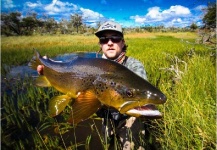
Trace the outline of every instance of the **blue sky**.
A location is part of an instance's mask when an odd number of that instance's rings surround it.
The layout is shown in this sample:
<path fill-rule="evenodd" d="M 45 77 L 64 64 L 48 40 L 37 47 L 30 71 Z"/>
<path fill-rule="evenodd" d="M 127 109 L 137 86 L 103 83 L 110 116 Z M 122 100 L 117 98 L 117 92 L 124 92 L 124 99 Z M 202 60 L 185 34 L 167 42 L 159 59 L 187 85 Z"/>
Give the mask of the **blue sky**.
<path fill-rule="evenodd" d="M 10 12 L 17 11 L 21 12 L 24 17 L 29 13 L 36 12 L 38 15 L 38 17 L 45 15 L 53 18 L 58 21 L 62 19 L 69 20 L 70 16 L 78 12 L 82 17 L 84 22 L 92 26 L 96 25 L 97 22 L 103 22 L 107 20 L 112 20 L 120 23 L 125 27 L 129 27 L 151 25 L 151 26 L 160 25 L 167 27 L 175 26 L 176 27 L 183 27 L 190 26 L 193 22 L 200 26 L 202 24 L 202 20 L 204 13 L 203 8 L 207 7 L 207 2 L 216 2 L 213 0 L 127 0 L 64 0 L 1 0 L 1 12 Z"/>

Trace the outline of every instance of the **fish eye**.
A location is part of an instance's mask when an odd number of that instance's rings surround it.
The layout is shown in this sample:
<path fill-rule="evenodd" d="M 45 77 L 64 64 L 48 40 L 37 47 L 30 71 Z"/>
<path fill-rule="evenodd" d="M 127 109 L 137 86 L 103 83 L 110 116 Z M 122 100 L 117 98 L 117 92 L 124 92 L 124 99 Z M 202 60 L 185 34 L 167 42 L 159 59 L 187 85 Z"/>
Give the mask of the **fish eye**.
<path fill-rule="evenodd" d="M 127 96 L 129 97 L 133 97 L 133 91 L 131 90 L 127 90 L 126 93 Z"/>

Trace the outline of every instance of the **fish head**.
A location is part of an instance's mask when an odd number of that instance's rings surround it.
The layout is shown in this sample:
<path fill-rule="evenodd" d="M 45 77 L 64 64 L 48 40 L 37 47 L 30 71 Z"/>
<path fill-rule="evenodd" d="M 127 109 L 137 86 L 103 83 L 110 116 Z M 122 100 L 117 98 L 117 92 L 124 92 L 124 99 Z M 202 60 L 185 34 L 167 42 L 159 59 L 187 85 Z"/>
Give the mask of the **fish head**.
<path fill-rule="evenodd" d="M 166 97 L 163 93 L 152 85 L 150 83 L 146 82 L 145 84 L 141 84 L 144 86 L 135 86 L 135 89 L 132 85 L 128 87 L 129 86 L 124 86 L 120 88 L 116 88 L 116 91 L 121 95 L 119 96 L 123 99 L 122 101 L 123 103 L 119 107 L 119 111 L 123 113 L 127 111 L 136 107 L 141 107 L 147 104 L 161 104 L 165 103 L 167 98 Z"/>
<path fill-rule="evenodd" d="M 166 97 L 162 92 L 147 81 L 139 77 L 138 78 L 137 80 L 124 80 L 116 78 L 114 78 L 110 80 L 101 79 L 101 82 L 99 82 L 95 83 L 97 94 L 98 99 L 104 104 L 108 106 L 110 106 L 116 109 L 121 113 L 124 114 L 128 114 L 134 116 L 142 116 L 146 115 L 150 116 L 152 114 L 148 114 L 147 111 L 149 112 L 151 111 L 157 115 L 161 115 L 159 111 L 156 109 L 152 109 L 155 107 L 150 107 L 150 105 L 161 104 L 165 103 L 167 98 Z M 139 112 L 139 111 L 143 111 L 144 112 Z"/>

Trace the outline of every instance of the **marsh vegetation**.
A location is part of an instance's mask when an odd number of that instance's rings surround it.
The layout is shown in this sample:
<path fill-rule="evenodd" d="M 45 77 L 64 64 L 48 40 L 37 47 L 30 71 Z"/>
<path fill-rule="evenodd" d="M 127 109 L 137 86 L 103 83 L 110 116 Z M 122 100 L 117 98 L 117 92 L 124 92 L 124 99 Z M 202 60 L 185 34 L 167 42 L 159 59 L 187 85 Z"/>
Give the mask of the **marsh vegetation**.
<path fill-rule="evenodd" d="M 144 65 L 148 74 L 148 78 L 150 82 L 157 87 L 168 97 L 167 103 L 157 108 L 163 113 L 163 118 L 158 120 L 152 120 L 149 125 L 150 137 L 147 141 L 147 145 L 157 145 L 156 149 L 216 149 L 216 100 L 216 85 L 215 64 L 216 60 L 215 45 L 208 45 L 195 43 L 196 39 L 200 37 L 194 32 L 181 32 L 179 33 L 134 33 L 126 34 L 125 39 L 127 44 L 129 45 L 127 54 L 140 60 Z M 47 55 L 53 58 L 60 54 L 71 53 L 80 51 L 85 52 L 96 52 L 99 50 L 97 38 L 93 36 L 75 35 L 43 35 L 45 36 L 37 35 L 36 36 L 2 37 L 1 54 L 2 57 L 1 62 L 1 88 L 1 109 L 2 113 L 1 120 L 2 124 L 1 129 L 1 141 L 2 149 L 86 149 L 90 149 L 93 145 L 95 149 L 100 148 L 106 149 L 107 145 L 102 142 L 102 138 L 100 132 L 100 119 L 95 116 L 85 121 L 76 127 L 67 123 L 66 119 L 68 114 L 69 109 L 66 110 L 59 116 L 55 118 L 48 117 L 48 102 L 51 97 L 59 94 L 55 89 L 49 88 L 41 88 L 35 87 L 32 83 L 36 74 L 24 74 L 13 77 L 7 74 L 14 67 L 27 65 L 33 55 L 33 48 L 37 49 L 42 55 Z"/>

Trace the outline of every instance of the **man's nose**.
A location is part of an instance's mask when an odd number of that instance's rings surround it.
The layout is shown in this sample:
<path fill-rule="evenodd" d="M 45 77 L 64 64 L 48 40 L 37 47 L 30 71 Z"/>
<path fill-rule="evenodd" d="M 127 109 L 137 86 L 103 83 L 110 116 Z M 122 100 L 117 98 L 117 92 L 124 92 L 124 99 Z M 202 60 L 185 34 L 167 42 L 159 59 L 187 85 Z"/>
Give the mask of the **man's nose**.
<path fill-rule="evenodd" d="M 109 38 L 108 44 L 113 44 L 112 40 L 110 39 Z"/>

